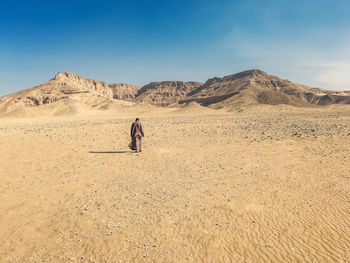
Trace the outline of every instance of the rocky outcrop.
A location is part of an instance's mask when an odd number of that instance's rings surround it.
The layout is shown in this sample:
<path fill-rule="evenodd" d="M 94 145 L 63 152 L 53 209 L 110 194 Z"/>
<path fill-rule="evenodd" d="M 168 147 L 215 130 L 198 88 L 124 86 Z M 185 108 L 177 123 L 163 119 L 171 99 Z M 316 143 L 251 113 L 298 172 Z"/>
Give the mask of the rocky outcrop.
<path fill-rule="evenodd" d="M 103 96 L 108 97 L 112 97 L 112 91 L 106 82 L 84 78 L 78 75 L 73 73 L 66 72 L 64 73 L 58 73 L 55 78 L 45 84 L 52 89 L 57 89 L 63 94 L 86 93 L 91 92 Z"/>
<path fill-rule="evenodd" d="M 114 84 L 111 84 L 107 85 L 111 88 L 113 95 L 113 99 L 123 100 L 132 101 L 134 100 L 138 92 L 141 88 L 140 86 L 133 85 L 122 83 L 118 83 Z"/>
<path fill-rule="evenodd" d="M 136 96 L 135 101 L 145 103 L 161 106 L 165 106 L 176 103 L 180 100 L 184 98 L 192 91 L 204 84 L 200 82 L 194 82 L 172 81 L 164 81 L 162 82 L 153 82 L 149 84 L 144 86 L 137 92 Z"/>

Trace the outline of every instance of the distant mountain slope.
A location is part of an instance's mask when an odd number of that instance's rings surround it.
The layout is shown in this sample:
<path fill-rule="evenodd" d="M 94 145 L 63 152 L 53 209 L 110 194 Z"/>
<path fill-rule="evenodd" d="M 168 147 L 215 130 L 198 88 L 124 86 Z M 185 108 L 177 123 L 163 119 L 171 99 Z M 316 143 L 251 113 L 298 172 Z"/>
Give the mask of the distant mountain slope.
<path fill-rule="evenodd" d="M 161 82 L 153 82 L 149 84 L 144 86 L 137 92 L 135 100 L 137 102 L 147 103 L 160 106 L 165 106 L 176 103 L 187 96 L 187 94 L 203 85 L 203 83 L 199 82 L 194 82 L 172 81 L 165 81 Z"/>
<path fill-rule="evenodd" d="M 0 115 L 11 115 L 15 112 L 24 112 L 27 107 L 29 111 L 33 111 L 30 108 L 43 105 L 54 104 L 58 107 L 62 107 L 64 105 L 68 108 L 75 108 L 70 104 L 74 104 L 77 102 L 83 102 L 84 105 L 93 107 L 97 105 L 96 103 L 100 101 L 107 101 L 113 99 L 114 89 L 108 86 L 106 82 L 82 78 L 78 75 L 73 73 L 66 72 L 64 73 L 59 73 L 51 80 L 41 85 L 14 93 L 0 98 Z M 62 100 L 66 101 L 63 103 L 57 103 Z M 49 106 L 51 110 L 54 106 Z"/>
<path fill-rule="evenodd" d="M 340 92 L 336 92 L 312 88 L 270 75 L 260 70 L 255 69 L 242 72 L 220 78 L 213 78 L 208 80 L 205 84 L 189 93 L 187 97 L 178 103 L 185 103 L 195 101 L 205 106 L 210 105 L 215 108 L 223 108 L 237 105 L 260 104 L 268 104 L 272 105 L 281 104 L 285 104 L 295 106 L 306 106 L 319 105 L 321 106 L 336 103 L 350 104 L 350 93 L 343 92 L 339 96 Z"/>
<path fill-rule="evenodd" d="M 38 106 L 44 104 L 48 104 L 62 99 L 67 98 L 73 94 L 84 93 L 90 93 L 97 95 L 108 97 L 112 97 L 112 91 L 105 82 L 96 81 L 83 78 L 75 74 L 66 72 L 67 73 L 58 73 L 54 78 L 47 82 L 41 85 L 25 90 L 20 91 L 13 94 L 2 97 L 0 101 L 0 105 L 8 104 L 8 106 L 14 105 L 16 104 L 26 106 Z"/>
<path fill-rule="evenodd" d="M 350 91 L 332 91 L 316 88 L 312 88 L 270 75 L 260 70 L 255 69 L 242 72 L 220 78 L 216 77 L 208 80 L 204 83 L 198 82 L 168 81 L 150 83 L 142 87 L 122 83 L 109 85 L 105 82 L 83 78 L 76 74 L 67 72 L 58 74 L 51 80 L 41 85 L 14 93 L 0 98 L 0 116 L 26 116 L 34 112 L 41 112 L 47 109 L 53 112 L 78 112 L 99 109 L 110 109 L 124 105 L 134 105 L 134 103 L 151 104 L 157 106 L 165 106 L 195 102 L 203 106 L 209 106 L 214 109 L 224 108 L 228 110 L 249 105 L 267 104 L 271 105 L 282 104 L 294 106 L 323 106 L 333 104 L 350 104 Z M 129 101 L 125 104 L 120 100 Z M 40 107 L 40 111 L 33 110 Z"/>

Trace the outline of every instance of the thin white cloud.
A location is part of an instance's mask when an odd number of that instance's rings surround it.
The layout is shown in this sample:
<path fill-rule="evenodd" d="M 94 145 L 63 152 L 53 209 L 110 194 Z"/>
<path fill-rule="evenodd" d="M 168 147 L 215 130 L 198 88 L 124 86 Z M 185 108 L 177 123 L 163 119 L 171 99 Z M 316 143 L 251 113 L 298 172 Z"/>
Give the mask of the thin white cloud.
<path fill-rule="evenodd" d="M 350 63 L 346 64 L 346 63 L 333 63 L 329 66 L 323 66 L 322 71 L 318 74 L 313 77 L 313 79 L 316 84 L 316 85 L 332 89 L 339 90 L 350 90 Z"/>
<path fill-rule="evenodd" d="M 324 38 L 324 34 L 315 36 L 305 39 L 295 37 L 295 39 L 289 36 L 285 38 L 278 33 L 269 36 L 259 35 L 249 35 L 240 30 L 235 30 L 219 42 L 218 49 L 229 50 L 229 53 L 248 67 L 251 65 L 258 65 L 264 70 L 271 74 L 275 74 L 306 85 L 334 90 L 350 90 L 350 47 L 346 44 L 350 41 L 345 37 L 341 39 L 331 35 L 328 36 L 338 40 L 333 42 L 320 42 Z"/>

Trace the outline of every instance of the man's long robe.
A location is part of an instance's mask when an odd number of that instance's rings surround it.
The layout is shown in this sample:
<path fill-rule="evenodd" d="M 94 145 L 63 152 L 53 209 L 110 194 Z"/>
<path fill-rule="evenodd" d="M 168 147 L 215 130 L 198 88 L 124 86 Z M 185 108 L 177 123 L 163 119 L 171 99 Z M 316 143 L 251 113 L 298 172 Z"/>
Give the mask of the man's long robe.
<path fill-rule="evenodd" d="M 137 121 L 135 121 L 131 126 L 131 130 L 130 134 L 132 139 L 132 141 L 129 146 L 131 150 L 141 150 L 141 147 L 142 137 L 144 137 L 144 133 L 143 131 L 141 122 Z"/>

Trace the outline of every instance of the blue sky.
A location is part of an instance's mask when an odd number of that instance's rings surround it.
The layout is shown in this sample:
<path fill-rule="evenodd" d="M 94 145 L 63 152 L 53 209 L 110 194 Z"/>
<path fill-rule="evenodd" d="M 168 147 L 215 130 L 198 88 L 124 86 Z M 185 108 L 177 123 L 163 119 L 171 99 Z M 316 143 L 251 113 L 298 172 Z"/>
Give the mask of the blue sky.
<path fill-rule="evenodd" d="M 308 85 L 337 90 L 350 88 L 350 1 L 346 0 L 264 0 L 209 1 L 203 0 L 169 0 L 159 1 L 151 0 L 117 1 L 63 0 L 1 1 L 0 12 L 0 96 L 40 84 L 52 78 L 58 72 L 68 71 L 76 73 L 84 77 L 106 81 L 110 83 L 123 82 L 132 84 L 143 85 L 151 81 L 173 80 L 196 81 L 204 81 L 211 77 L 228 75 L 248 69 L 258 68 L 275 75 Z"/>

